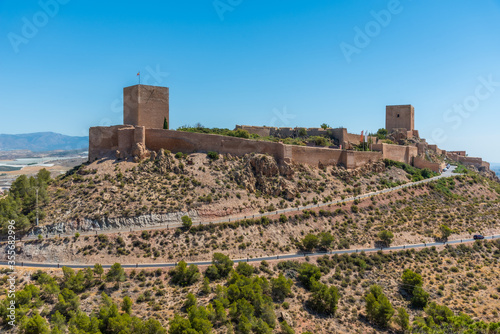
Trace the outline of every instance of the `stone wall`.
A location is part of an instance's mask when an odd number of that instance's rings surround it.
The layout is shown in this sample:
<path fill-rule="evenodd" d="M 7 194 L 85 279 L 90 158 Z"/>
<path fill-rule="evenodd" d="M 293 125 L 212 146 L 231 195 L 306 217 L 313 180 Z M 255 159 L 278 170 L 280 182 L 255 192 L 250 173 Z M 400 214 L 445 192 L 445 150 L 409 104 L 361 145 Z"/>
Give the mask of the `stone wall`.
<path fill-rule="evenodd" d="M 279 162 L 306 164 L 317 166 L 337 165 L 341 164 L 350 169 L 359 167 L 371 161 L 381 160 L 383 156 L 381 152 L 361 152 L 327 148 L 290 145 L 285 144 L 209 134 L 194 133 L 160 129 L 146 129 L 142 127 L 122 126 L 115 126 L 111 127 L 94 127 L 90 129 L 89 161 L 105 157 L 115 158 L 135 155 L 133 148 L 141 144 L 146 148 L 153 151 L 158 151 L 162 149 L 167 149 L 174 153 L 178 152 L 189 153 L 214 151 L 224 154 L 229 154 L 240 156 L 251 153 L 269 154 Z"/>
<path fill-rule="evenodd" d="M 461 163 L 465 165 L 472 165 L 478 168 L 484 168 L 488 170 L 490 170 L 490 164 L 487 162 L 482 160 L 482 158 L 476 157 L 469 157 L 465 156 L 465 151 L 448 151 L 447 153 L 446 151 L 446 156 L 450 159 Z"/>
<path fill-rule="evenodd" d="M 414 157 L 413 161 L 413 165 L 418 168 L 422 169 L 427 168 L 435 172 L 440 173 L 444 169 L 445 165 L 445 163 L 433 163 L 426 160 L 420 157 Z"/>
<path fill-rule="evenodd" d="M 263 127 L 256 126 L 236 125 L 235 131 L 236 130 L 240 129 L 248 131 L 251 134 L 255 134 L 262 137 L 266 137 L 271 135 L 271 131 L 276 131 L 276 128 L 271 127 L 267 127 L 261 126 Z"/>
<path fill-rule="evenodd" d="M 395 145 L 382 143 L 380 144 L 372 144 L 372 151 L 378 151 L 382 152 L 383 158 L 401 162 L 409 164 L 412 164 L 413 158 L 418 156 L 418 148 L 415 146 L 405 146 Z"/>
<path fill-rule="evenodd" d="M 425 154 L 425 153 L 427 149 L 428 148 L 429 148 L 428 144 L 425 142 L 421 142 L 417 143 L 418 152 L 419 156 L 421 154 Z"/>
<path fill-rule="evenodd" d="M 118 126 L 102 127 L 91 127 L 89 130 L 89 161 L 93 161 L 100 158 L 107 157 L 114 157 L 115 151 L 119 149 L 118 144 L 118 130 L 122 128 L 129 128 L 133 130 L 133 126 L 116 125 Z"/>
<path fill-rule="evenodd" d="M 317 166 L 321 164 L 325 166 L 330 165 L 336 165 L 342 162 L 343 151 L 339 149 L 331 149 L 327 148 L 311 147 L 291 145 L 286 146 L 291 146 L 292 156 L 292 162 L 302 164 L 307 164 Z"/>
<path fill-rule="evenodd" d="M 329 128 L 325 129 L 321 128 L 311 128 L 295 127 L 297 128 L 284 127 L 280 128 L 276 127 L 237 125 L 235 129 L 242 129 L 247 131 L 251 134 L 256 134 L 262 137 L 271 136 L 282 138 L 293 138 L 298 137 L 300 129 L 304 129 L 308 136 L 327 136 L 331 137 L 340 145 L 345 149 L 352 149 L 353 145 L 360 145 L 361 134 L 354 134 L 348 133 L 346 128 Z M 367 138 L 374 143 L 378 142 L 377 137 L 371 136 Z"/>
<path fill-rule="evenodd" d="M 458 161 L 464 164 L 469 164 L 473 165 L 478 166 L 478 167 L 482 165 L 482 158 L 472 157 L 458 156 Z"/>
<path fill-rule="evenodd" d="M 437 145 L 428 145 L 428 148 L 433 151 L 437 154 L 440 155 L 442 154 L 442 151 L 443 150 L 439 149 Z"/>
<path fill-rule="evenodd" d="M 283 138 L 298 137 L 300 129 L 304 129 L 308 136 L 319 136 L 328 135 L 331 129 L 316 128 L 312 128 L 296 127 L 297 128 L 284 127 L 280 128 L 276 127 L 268 127 L 264 126 L 260 127 L 258 126 L 236 125 L 235 130 L 240 129 L 248 131 L 251 134 L 256 134 L 262 137 L 273 136 Z"/>
<path fill-rule="evenodd" d="M 460 156 L 464 156 L 465 157 L 466 155 L 466 151 L 448 151 L 448 153 L 453 154 Z"/>
<path fill-rule="evenodd" d="M 215 151 L 221 153 L 226 153 L 239 156 L 250 153 L 255 153 L 268 154 L 275 157 L 279 161 L 284 161 L 285 158 L 290 158 L 285 156 L 284 144 L 279 143 L 253 140 L 219 135 L 186 132 L 180 131 L 157 129 L 146 129 L 146 147 L 151 150 L 156 151 L 163 149 L 171 150 L 173 153 L 180 152 L 187 153 Z"/>
<path fill-rule="evenodd" d="M 349 169 L 357 168 L 362 166 L 370 162 L 381 160 L 383 156 L 381 152 L 359 151 L 343 151 L 342 161 L 341 161 L 344 166 Z"/>

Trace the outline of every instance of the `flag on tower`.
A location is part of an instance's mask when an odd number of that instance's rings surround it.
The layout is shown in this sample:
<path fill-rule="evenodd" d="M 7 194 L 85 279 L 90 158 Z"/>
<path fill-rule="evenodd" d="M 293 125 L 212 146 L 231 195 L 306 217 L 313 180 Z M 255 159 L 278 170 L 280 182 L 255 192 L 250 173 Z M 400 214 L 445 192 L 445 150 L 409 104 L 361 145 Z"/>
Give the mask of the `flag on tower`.
<path fill-rule="evenodd" d="M 363 137 L 364 139 L 363 135 L 364 131 L 362 131 L 361 134 L 360 138 L 360 142 L 363 142 Z"/>

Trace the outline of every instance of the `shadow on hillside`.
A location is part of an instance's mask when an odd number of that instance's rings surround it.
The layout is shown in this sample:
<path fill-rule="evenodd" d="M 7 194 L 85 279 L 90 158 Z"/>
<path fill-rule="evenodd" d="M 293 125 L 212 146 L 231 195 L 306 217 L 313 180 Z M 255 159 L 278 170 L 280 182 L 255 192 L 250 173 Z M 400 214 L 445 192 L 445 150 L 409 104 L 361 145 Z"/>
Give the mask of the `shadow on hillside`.
<path fill-rule="evenodd" d="M 387 248 L 390 246 L 385 243 L 385 242 L 379 240 L 374 242 L 374 247 L 377 248 Z"/>

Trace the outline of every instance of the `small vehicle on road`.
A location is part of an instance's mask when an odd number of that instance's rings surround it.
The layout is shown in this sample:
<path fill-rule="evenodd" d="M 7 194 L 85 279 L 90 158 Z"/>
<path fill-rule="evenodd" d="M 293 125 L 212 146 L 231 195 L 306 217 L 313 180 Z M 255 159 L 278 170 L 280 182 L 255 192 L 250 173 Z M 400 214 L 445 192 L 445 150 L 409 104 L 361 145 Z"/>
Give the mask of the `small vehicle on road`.
<path fill-rule="evenodd" d="M 484 236 L 482 235 L 473 235 L 473 239 L 475 240 L 479 240 L 484 239 Z"/>

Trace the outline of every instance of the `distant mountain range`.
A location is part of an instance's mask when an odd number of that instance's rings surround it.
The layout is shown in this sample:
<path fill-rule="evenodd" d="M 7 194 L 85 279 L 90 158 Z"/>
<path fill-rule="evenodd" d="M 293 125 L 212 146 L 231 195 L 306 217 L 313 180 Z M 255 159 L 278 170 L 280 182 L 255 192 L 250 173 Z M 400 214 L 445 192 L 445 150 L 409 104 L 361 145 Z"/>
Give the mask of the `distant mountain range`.
<path fill-rule="evenodd" d="M 72 150 L 88 148 L 89 137 L 85 136 L 69 136 L 51 132 L 38 132 L 40 133 L 18 134 L 13 135 L 7 134 L 0 134 L 0 151 L 25 150 L 36 152 L 58 150 Z"/>

